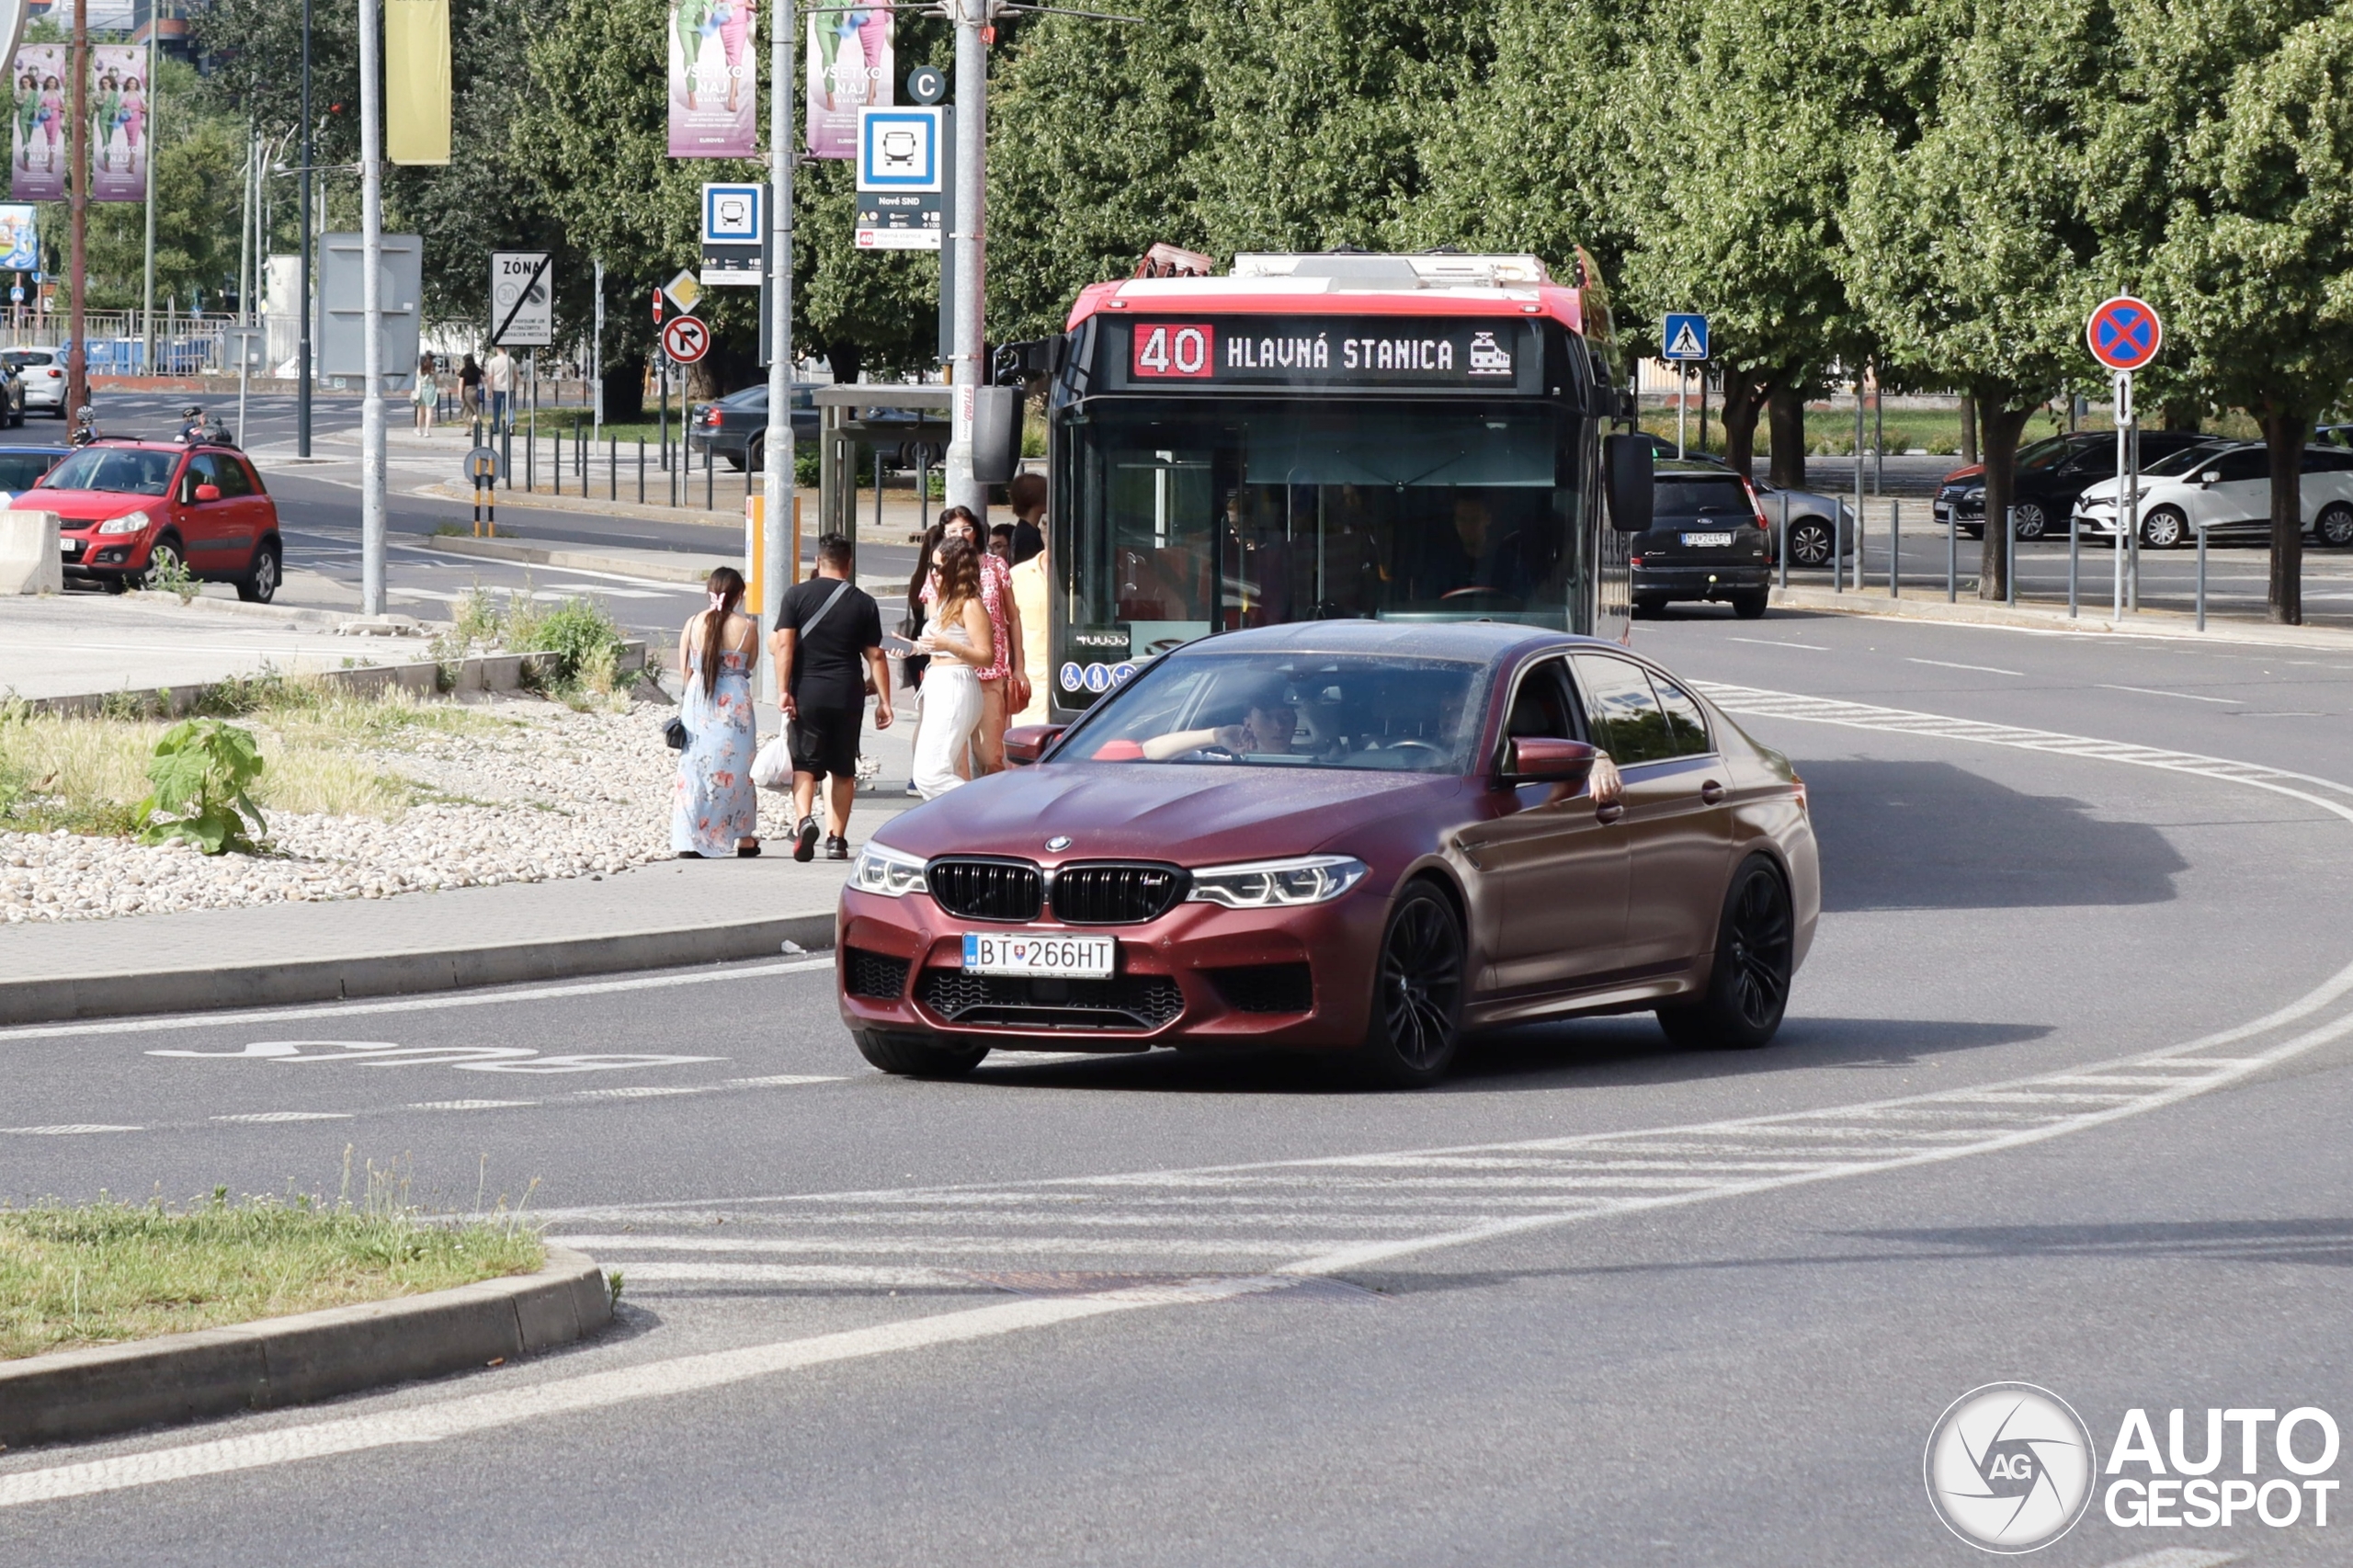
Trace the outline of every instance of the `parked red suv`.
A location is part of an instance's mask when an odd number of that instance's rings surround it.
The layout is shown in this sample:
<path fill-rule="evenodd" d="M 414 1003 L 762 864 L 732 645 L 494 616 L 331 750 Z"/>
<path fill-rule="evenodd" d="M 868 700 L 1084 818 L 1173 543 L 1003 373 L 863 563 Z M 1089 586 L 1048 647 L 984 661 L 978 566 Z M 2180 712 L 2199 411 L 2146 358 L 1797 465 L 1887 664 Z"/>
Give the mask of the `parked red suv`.
<path fill-rule="evenodd" d="M 142 584 L 167 560 L 178 560 L 197 578 L 234 584 L 242 599 L 267 603 L 282 580 L 283 554 L 275 506 L 248 460 L 233 448 L 103 438 L 71 453 L 18 499 L 19 506 L 59 513 L 64 574 L 98 581 L 113 593 Z"/>

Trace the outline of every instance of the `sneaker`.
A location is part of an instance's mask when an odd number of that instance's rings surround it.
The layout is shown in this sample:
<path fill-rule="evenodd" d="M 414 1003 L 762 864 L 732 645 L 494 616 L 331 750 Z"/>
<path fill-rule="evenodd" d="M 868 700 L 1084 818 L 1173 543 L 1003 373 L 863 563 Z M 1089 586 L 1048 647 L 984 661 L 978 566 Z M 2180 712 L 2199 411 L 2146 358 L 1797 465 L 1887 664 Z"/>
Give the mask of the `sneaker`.
<path fill-rule="evenodd" d="M 805 863 L 813 860 L 820 829 L 815 816 L 812 815 L 803 818 L 795 833 L 793 857 L 797 862 Z"/>
<path fill-rule="evenodd" d="M 825 841 L 825 858 L 830 861 L 847 861 L 849 858 L 849 846 L 846 836 L 838 835 L 828 835 Z"/>

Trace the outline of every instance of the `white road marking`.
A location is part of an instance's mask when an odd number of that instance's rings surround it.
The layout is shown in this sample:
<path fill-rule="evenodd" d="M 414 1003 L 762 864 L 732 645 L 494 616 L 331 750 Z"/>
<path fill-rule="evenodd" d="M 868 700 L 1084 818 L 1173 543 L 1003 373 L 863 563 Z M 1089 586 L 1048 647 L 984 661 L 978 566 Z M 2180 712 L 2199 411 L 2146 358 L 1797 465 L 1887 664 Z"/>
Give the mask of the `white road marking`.
<path fill-rule="evenodd" d="M 767 1076 L 733 1079 L 725 1081 L 730 1086 L 745 1087 L 770 1086 L 794 1086 L 847 1081 L 846 1075 L 779 1074 Z"/>
<path fill-rule="evenodd" d="M 233 1123 L 252 1123 L 256 1124 L 356 1119 L 353 1113 L 291 1111 L 274 1111 L 270 1112 L 216 1115 L 208 1119 L 212 1121 Z"/>
<path fill-rule="evenodd" d="M 318 1017 L 341 1017 L 515 1003 L 760 979 L 833 967 L 834 960 L 829 954 L 815 958 L 728 970 L 722 969 L 488 993 L 460 993 L 382 1002 L 331 1004 L 241 1012 L 182 1014 L 153 1017 L 22 1028 L 0 1031 L 0 1046 L 28 1040 L 166 1031 L 219 1025 L 272 1023 Z"/>
<path fill-rule="evenodd" d="M 1997 667 L 1907 656 L 1906 662 L 1921 665 L 1982 673 L 1992 673 L 2013 676 L 2023 677 L 2024 673 Z"/>
<path fill-rule="evenodd" d="M 978 1293 L 991 1291 L 995 1288 L 957 1271 L 932 1268 L 872 1266 L 642 1262 L 631 1265 L 626 1271 L 626 1285 L 632 1289 L 642 1283 L 750 1283 L 805 1286 L 845 1285 L 892 1288 L 959 1288 Z"/>
<path fill-rule="evenodd" d="M 465 1111 L 501 1108 L 535 1107 L 542 1103 L 536 1100 L 509 1100 L 464 1099 L 437 1102 L 417 1102 L 403 1108 L 409 1109 Z"/>
<path fill-rule="evenodd" d="M 0 1128 L 0 1133 L 34 1136 L 74 1135 L 90 1133 L 130 1132 L 140 1131 L 145 1129 L 137 1126 L 101 1124 L 63 1124 L 59 1125 L 10 1128 Z"/>
<path fill-rule="evenodd" d="M 1779 640 L 1747 638 L 1729 635 L 1726 640 L 1749 644 L 1812 651 L 1828 652 L 1833 650 L 1827 646 L 1804 644 Z"/>
<path fill-rule="evenodd" d="M 2149 688 L 2107 683 L 2097 683 L 2100 689 L 2109 689 L 2165 698 L 2172 698 L 2223 705 L 2241 705 L 2241 699 L 2216 698 L 2184 692 Z"/>
<path fill-rule="evenodd" d="M 2242 1554 L 2205 1551 L 2192 1548 L 2166 1548 L 2109 1564 L 2107 1568 L 2222 1568 L 2225 1564 L 2238 1561 Z"/>

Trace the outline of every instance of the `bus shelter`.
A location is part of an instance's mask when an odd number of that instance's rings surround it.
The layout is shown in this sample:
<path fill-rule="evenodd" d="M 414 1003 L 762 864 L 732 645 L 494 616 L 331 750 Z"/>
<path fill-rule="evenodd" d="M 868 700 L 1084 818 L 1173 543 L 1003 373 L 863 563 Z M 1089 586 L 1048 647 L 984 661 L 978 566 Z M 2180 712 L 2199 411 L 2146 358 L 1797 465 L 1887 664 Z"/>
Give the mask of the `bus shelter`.
<path fill-rule="evenodd" d="M 857 491 L 861 477 L 875 481 L 875 522 L 881 522 L 881 472 L 888 468 L 915 472 L 921 519 L 926 527 L 930 517 L 929 477 L 943 459 L 950 436 L 951 388 L 945 385 L 861 384 L 822 386 L 813 395 L 819 413 L 820 490 L 817 534 L 836 532 L 855 541 L 858 538 Z"/>

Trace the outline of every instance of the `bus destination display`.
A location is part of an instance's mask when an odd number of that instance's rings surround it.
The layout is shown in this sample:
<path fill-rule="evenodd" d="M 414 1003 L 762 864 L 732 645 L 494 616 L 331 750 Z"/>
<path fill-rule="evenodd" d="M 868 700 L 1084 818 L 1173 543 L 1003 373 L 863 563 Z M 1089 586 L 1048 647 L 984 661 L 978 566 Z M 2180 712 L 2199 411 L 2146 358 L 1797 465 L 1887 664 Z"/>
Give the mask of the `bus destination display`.
<path fill-rule="evenodd" d="M 1410 387 L 1514 392 L 1537 379 L 1540 348 L 1532 323 L 1512 319 L 1307 316 L 1180 320 L 1141 317 L 1114 323 L 1112 365 L 1127 384 L 1137 387 Z M 1115 334 L 1122 328 L 1128 337 L 1122 353 Z"/>

